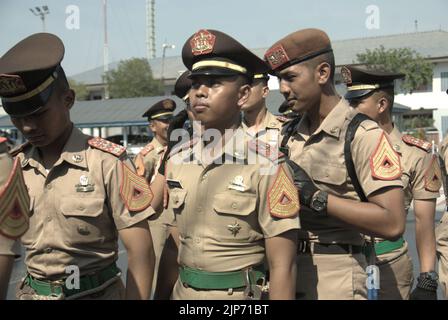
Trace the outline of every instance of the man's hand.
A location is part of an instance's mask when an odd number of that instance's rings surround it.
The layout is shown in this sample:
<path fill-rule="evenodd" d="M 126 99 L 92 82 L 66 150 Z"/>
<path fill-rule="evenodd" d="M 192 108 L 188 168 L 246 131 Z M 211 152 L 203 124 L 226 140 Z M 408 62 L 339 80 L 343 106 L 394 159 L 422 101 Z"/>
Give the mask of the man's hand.
<path fill-rule="evenodd" d="M 410 300 L 437 300 L 438 275 L 434 271 L 430 272 L 421 273 L 418 279 L 417 286 L 413 291 L 410 296 Z"/>
<path fill-rule="evenodd" d="M 313 195 L 319 190 L 312 180 L 304 170 L 298 165 L 289 159 L 287 162 L 289 166 L 290 166 L 294 173 L 294 185 L 299 189 L 299 194 L 300 204 L 309 208 L 312 200 Z"/>

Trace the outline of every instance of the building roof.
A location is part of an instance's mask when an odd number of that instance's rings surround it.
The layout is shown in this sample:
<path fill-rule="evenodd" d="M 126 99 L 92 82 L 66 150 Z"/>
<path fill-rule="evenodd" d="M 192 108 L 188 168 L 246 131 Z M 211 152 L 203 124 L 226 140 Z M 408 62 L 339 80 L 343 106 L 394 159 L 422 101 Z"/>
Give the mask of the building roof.
<path fill-rule="evenodd" d="M 148 97 L 117 99 L 82 101 L 76 101 L 71 110 L 71 119 L 77 127 L 81 128 L 104 127 L 116 127 L 142 125 L 147 125 L 147 118 L 143 118 L 142 115 L 148 108 L 157 102 L 168 97 L 156 96 L 157 97 Z M 0 117 L 0 129 L 7 129 L 14 128 L 8 116 Z M 177 106 L 175 113 L 183 109 L 185 105 L 182 100 L 174 96 L 168 96 L 172 99 L 176 101 Z"/>
<path fill-rule="evenodd" d="M 395 48 L 409 48 L 415 50 L 424 57 L 433 58 L 431 59 L 448 57 L 448 32 L 442 30 L 434 31 L 418 32 L 383 36 L 332 41 L 333 48 L 337 65 L 353 64 L 356 60 L 356 55 L 364 52 L 368 49 L 372 49 L 379 48 L 382 44 L 386 49 Z M 180 56 L 172 56 L 170 57 L 165 57 L 164 72 L 164 79 L 175 79 L 186 69 Z M 79 82 L 82 82 L 89 85 L 102 83 L 103 67 L 102 66 L 69 77 Z M 158 57 L 149 61 L 155 79 L 161 79 L 161 74 L 162 58 Z M 251 50 L 261 58 L 268 48 L 261 48 Z M 118 66 L 118 62 L 109 64 L 109 70 L 113 70 Z"/>
<path fill-rule="evenodd" d="M 113 127 L 134 126 L 147 125 L 147 119 L 141 116 L 150 106 L 163 99 L 168 98 L 165 96 L 158 96 L 156 97 L 148 97 L 102 100 L 80 101 L 76 101 L 71 110 L 71 119 L 77 127 L 82 128 Z M 267 98 L 266 103 L 269 111 L 274 114 L 279 114 L 278 109 L 284 99 L 281 93 L 277 90 L 271 90 Z M 10 120 L 9 116 L 0 117 L 0 129 L 10 129 L 14 128 Z M 184 102 L 175 96 L 167 97 L 175 100 L 177 105 L 175 112 L 176 114 L 185 107 Z M 394 103 L 394 113 L 401 113 L 410 110 L 409 107 Z"/>

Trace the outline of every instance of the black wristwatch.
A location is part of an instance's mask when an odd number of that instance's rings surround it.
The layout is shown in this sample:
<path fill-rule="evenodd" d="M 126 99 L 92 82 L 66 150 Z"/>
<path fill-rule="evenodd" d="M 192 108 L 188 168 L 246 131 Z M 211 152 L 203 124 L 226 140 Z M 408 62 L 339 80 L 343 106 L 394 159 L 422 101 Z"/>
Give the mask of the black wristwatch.
<path fill-rule="evenodd" d="M 324 191 L 320 190 L 317 190 L 312 197 L 310 205 L 310 208 L 314 210 L 319 214 L 325 216 L 327 215 L 327 213 L 328 193 Z"/>
<path fill-rule="evenodd" d="M 426 272 L 420 273 L 419 277 L 429 280 L 436 281 L 438 281 L 439 278 L 437 272 L 433 271 L 428 271 L 430 272 Z"/>

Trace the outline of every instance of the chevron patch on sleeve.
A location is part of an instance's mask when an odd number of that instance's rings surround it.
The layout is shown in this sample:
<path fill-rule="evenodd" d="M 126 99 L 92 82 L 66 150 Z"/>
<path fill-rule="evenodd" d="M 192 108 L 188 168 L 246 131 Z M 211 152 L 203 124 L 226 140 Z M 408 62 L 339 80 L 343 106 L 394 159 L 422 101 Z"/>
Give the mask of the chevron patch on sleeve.
<path fill-rule="evenodd" d="M 140 177 L 135 173 L 126 165 L 122 161 L 122 178 L 120 190 L 120 194 L 125 204 L 129 211 L 141 211 L 147 208 L 150 204 L 153 198 L 153 194 L 151 190 L 149 185 L 144 177 Z"/>
<path fill-rule="evenodd" d="M 394 180 L 401 177 L 401 170 L 400 157 L 395 151 L 392 147 L 389 141 L 384 132 L 383 132 L 380 138 L 377 146 L 370 158 L 370 167 L 372 176 L 377 179 L 382 180 Z"/>
<path fill-rule="evenodd" d="M 286 173 L 283 166 L 279 166 L 276 179 L 273 184 L 268 193 L 268 202 L 270 214 L 274 217 L 279 218 L 288 218 L 295 217 L 298 213 L 300 209 L 299 199 L 298 195 L 298 191 L 291 180 Z"/>
<path fill-rule="evenodd" d="M 434 156 L 433 154 L 432 160 L 425 174 L 425 183 L 424 185 L 426 190 L 432 192 L 439 192 L 440 189 L 442 185 L 442 175 L 440 167 L 435 154 Z"/>
<path fill-rule="evenodd" d="M 15 239 L 19 238 L 28 230 L 29 224 L 29 215 L 28 215 L 30 204 L 30 200 L 26 186 L 23 177 L 23 175 L 18 158 L 16 158 L 12 171 L 5 185 L 0 190 L 0 233 L 8 238 Z"/>

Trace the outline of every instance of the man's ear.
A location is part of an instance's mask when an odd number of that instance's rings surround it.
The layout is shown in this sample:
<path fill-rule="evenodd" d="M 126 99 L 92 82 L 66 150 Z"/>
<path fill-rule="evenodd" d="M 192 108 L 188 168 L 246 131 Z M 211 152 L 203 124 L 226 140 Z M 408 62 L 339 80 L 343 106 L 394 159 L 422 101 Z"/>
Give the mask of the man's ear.
<path fill-rule="evenodd" d="M 267 84 L 264 88 L 263 86 L 262 95 L 262 97 L 265 98 L 268 96 L 270 90 Z"/>
<path fill-rule="evenodd" d="M 76 94 L 73 89 L 68 89 L 63 95 L 63 101 L 65 106 L 70 110 L 74 104 L 75 100 Z"/>
<path fill-rule="evenodd" d="M 389 110 L 387 109 L 390 108 L 391 108 L 390 102 L 383 96 L 384 97 L 380 97 L 377 103 L 378 112 L 381 114 Z"/>
<path fill-rule="evenodd" d="M 331 68 L 330 64 L 326 62 L 321 62 L 316 68 L 316 73 L 319 85 L 325 85 L 329 80 L 331 76 Z"/>
<path fill-rule="evenodd" d="M 250 96 L 251 92 L 251 86 L 248 84 L 244 84 L 246 85 L 242 85 L 239 89 L 238 96 L 238 106 L 241 107 L 247 102 Z"/>

